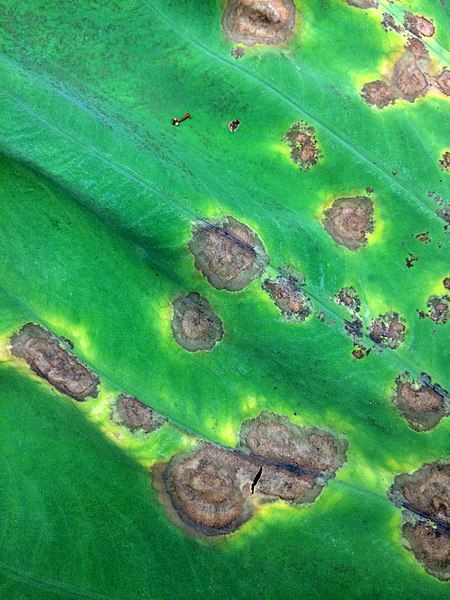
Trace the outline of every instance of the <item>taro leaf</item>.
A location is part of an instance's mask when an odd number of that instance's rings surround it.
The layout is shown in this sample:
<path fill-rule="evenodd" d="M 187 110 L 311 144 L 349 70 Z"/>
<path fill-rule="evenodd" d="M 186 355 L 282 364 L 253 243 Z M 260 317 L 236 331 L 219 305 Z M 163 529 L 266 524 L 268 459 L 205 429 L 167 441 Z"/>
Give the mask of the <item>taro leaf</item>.
<path fill-rule="evenodd" d="M 449 197 L 449 176 L 441 164 L 448 147 L 449 102 L 435 85 L 413 103 L 403 99 L 381 109 L 368 105 L 360 96 L 363 84 L 389 76 L 409 33 L 382 27 L 381 21 L 402 25 L 405 11 L 430 17 L 437 27 L 433 38 L 422 38 L 431 59 L 429 79 L 449 64 L 449 9 L 447 1 L 379 2 L 378 8 L 363 10 L 340 0 L 297 2 L 297 28 L 291 40 L 281 47 L 241 46 L 228 42 L 221 30 L 222 3 L 180 0 L 67 2 L 1 0 L 1 37 L 0 320 L 1 354 L 0 394 L 2 555 L 0 560 L 1 596 L 7 598 L 205 598 L 444 597 L 447 585 L 429 574 L 403 546 L 400 533 L 401 511 L 386 495 L 396 475 L 448 456 L 448 418 L 428 432 L 413 431 L 391 401 L 400 373 L 416 381 L 424 372 L 434 383 L 448 389 L 448 325 L 432 322 L 426 305 L 431 296 L 445 296 L 444 278 L 448 276 L 448 240 L 442 215 Z M 234 447 L 241 423 L 265 410 L 285 415 L 296 424 L 328 428 L 347 436 L 347 462 L 312 506 L 297 507 L 281 502 L 264 506 L 240 530 L 213 542 L 190 535 L 171 521 L 149 482 L 148 467 L 194 445 L 196 438 Z M 227 215 L 249 226 L 261 240 L 271 260 L 265 276 L 275 281 L 284 265 L 292 265 L 306 279 L 295 284 L 309 300 L 309 317 L 295 321 L 283 316 L 258 278 L 238 293 L 214 289 L 196 268 L 188 246 L 194 221 Z M 99 398 L 75 405 L 10 354 L 9 337 L 30 320 L 74 342 L 74 353 L 101 377 Z M 188 352 L 173 340 L 171 326 L 172 300 L 193 291 L 200 293 L 223 322 L 223 338 L 209 351 Z M 371 197 L 374 225 L 365 245 L 355 251 L 334 242 L 322 224 L 323 214 L 336 198 Z M 170 421 L 148 436 L 130 434 L 111 421 L 110 401 L 121 392 L 135 395 Z M 371 321 L 392 311 L 404 318 L 407 336 L 397 349 L 385 348 L 367 337 Z M 296 123 L 316 136 L 317 161 L 303 169 L 293 162 L 287 134 Z M 335 299 L 340 289 L 352 286 L 360 297 L 359 325 Z M 170 121 L 188 111 L 192 116 L 175 128 Z M 372 351 L 358 360 L 351 352 L 362 347 Z M 228 128 L 231 121 L 240 120 L 234 133 Z"/>

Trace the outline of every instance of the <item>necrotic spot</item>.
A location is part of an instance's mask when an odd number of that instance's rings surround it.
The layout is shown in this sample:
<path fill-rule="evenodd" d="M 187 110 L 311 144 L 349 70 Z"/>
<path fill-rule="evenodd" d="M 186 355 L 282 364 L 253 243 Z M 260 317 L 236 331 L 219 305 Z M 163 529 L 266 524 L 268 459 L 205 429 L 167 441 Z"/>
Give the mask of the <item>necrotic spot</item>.
<path fill-rule="evenodd" d="M 199 221 L 193 224 L 193 236 L 189 242 L 189 248 L 194 257 L 194 266 L 205 275 L 211 285 L 218 289 L 225 289 L 229 291 L 239 291 L 263 273 L 268 263 L 268 258 L 261 240 L 248 226 L 229 216 L 213 221 Z"/>
<path fill-rule="evenodd" d="M 184 296 L 178 297 L 173 303 L 172 333 L 174 338 L 179 345 L 185 349 L 192 352 L 211 349 L 216 343 L 222 339 L 223 333 L 222 323 L 220 319 L 212 310 L 207 300 L 194 291 Z"/>
<path fill-rule="evenodd" d="M 396 392 L 392 400 L 398 410 L 407 421 L 411 428 L 417 431 L 427 431 L 435 427 L 448 412 L 448 408 L 446 398 L 446 393 L 437 386 L 431 386 L 424 383 L 419 385 L 407 380 L 404 376 L 400 376 L 397 380 Z"/>
<path fill-rule="evenodd" d="M 340 198 L 334 201 L 331 207 L 324 211 L 323 225 L 328 234 L 339 244 L 344 246 L 350 250 L 356 250 L 367 243 L 367 234 L 373 231 L 373 203 L 371 199 L 364 196 L 358 197 Z"/>
<path fill-rule="evenodd" d="M 286 277 L 278 277 L 274 279 L 268 279 L 263 283 L 262 288 L 267 291 L 275 304 L 280 310 L 283 316 L 289 321 L 304 321 L 310 315 L 311 309 L 311 304 L 309 298 L 298 287 L 297 283 L 292 278 Z"/>
<path fill-rule="evenodd" d="M 369 327 L 369 338 L 382 347 L 388 347 L 394 349 L 398 347 L 403 342 L 406 332 L 406 327 L 403 319 L 395 312 L 390 312 L 376 318 Z"/>
<path fill-rule="evenodd" d="M 128 429 L 133 432 L 140 431 L 149 433 L 161 427 L 167 420 L 161 415 L 135 397 L 125 394 L 121 394 L 117 399 L 113 408 L 112 420 L 118 424 Z"/>
<path fill-rule="evenodd" d="M 296 19 L 296 8 L 292 0 L 228 0 L 222 19 L 222 27 L 228 39 L 249 46 L 256 44 L 279 45 L 287 41 L 293 33 Z"/>

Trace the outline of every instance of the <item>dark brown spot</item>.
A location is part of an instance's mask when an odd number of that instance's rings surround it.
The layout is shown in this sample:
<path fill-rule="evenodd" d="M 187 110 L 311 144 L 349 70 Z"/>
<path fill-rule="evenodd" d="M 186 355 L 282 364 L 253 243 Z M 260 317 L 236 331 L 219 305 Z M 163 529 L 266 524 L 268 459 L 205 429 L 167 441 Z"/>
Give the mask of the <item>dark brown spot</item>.
<path fill-rule="evenodd" d="M 201 350 L 210 350 L 223 336 L 223 329 L 221 320 L 212 310 L 207 300 L 194 291 L 185 296 L 181 296 L 174 300 L 173 305 L 172 331 L 174 339 L 180 346 L 189 351 L 193 352 Z"/>
<path fill-rule="evenodd" d="M 405 260 L 406 266 L 409 268 L 413 267 L 414 263 L 415 262 L 419 260 L 419 258 L 411 253 L 409 253 Z"/>
<path fill-rule="evenodd" d="M 445 95 L 450 96 L 450 70 L 448 69 L 444 69 L 436 79 L 436 83 L 439 88 Z"/>
<path fill-rule="evenodd" d="M 429 524 L 419 520 L 415 522 L 408 521 L 403 524 L 402 533 L 407 548 L 413 553 L 415 557 L 424 567 L 428 573 L 444 581 L 450 580 L 450 537 L 448 533 L 443 532 Z"/>
<path fill-rule="evenodd" d="M 441 208 L 436 211 L 436 214 L 442 219 L 443 219 L 446 224 L 444 228 L 445 229 L 447 229 L 450 224 L 450 204 L 447 204 Z M 443 203 L 442 202 L 438 202 L 436 199 L 436 203 L 439 205 Z"/>
<path fill-rule="evenodd" d="M 450 290 L 450 277 L 446 277 L 443 281 L 443 283 L 444 287 L 448 290 Z"/>
<path fill-rule="evenodd" d="M 328 234 L 339 244 L 344 246 L 353 252 L 367 243 L 366 235 L 373 231 L 374 226 L 373 219 L 373 203 L 371 199 L 367 197 L 362 196 L 360 197 L 340 198 L 334 201 L 333 205 L 328 209 L 324 211 L 323 225 Z"/>
<path fill-rule="evenodd" d="M 448 412 L 447 397 L 446 392 L 436 385 L 429 385 L 424 381 L 420 385 L 408 380 L 404 375 L 397 377 L 397 383 L 396 392 L 392 400 L 397 409 L 407 421 L 411 428 L 417 431 L 427 431 L 435 427 Z"/>
<path fill-rule="evenodd" d="M 398 60 L 394 66 L 391 87 L 397 95 L 410 102 L 414 102 L 418 98 L 426 94 L 428 89 L 428 82 L 426 77 L 418 65 L 416 58 L 413 54 L 406 52 Z"/>
<path fill-rule="evenodd" d="M 428 314 L 429 318 L 437 324 L 444 324 L 448 321 L 449 305 L 449 297 L 445 295 L 441 297 L 437 296 L 431 296 L 427 302 Z"/>
<path fill-rule="evenodd" d="M 362 359 L 364 357 L 369 353 L 367 349 L 362 347 L 356 347 L 352 352 L 353 357 L 358 360 Z"/>
<path fill-rule="evenodd" d="M 274 279 L 268 279 L 262 284 L 262 289 L 268 292 L 275 304 L 280 310 L 282 314 L 287 320 L 304 321 L 309 315 L 311 311 L 311 304 L 308 297 L 299 289 L 295 280 L 281 276 Z"/>
<path fill-rule="evenodd" d="M 336 303 L 341 306 L 345 307 L 353 314 L 359 312 L 361 306 L 361 302 L 359 297 L 356 291 L 353 287 L 343 287 L 338 293 L 335 299 Z"/>
<path fill-rule="evenodd" d="M 296 8 L 293 0 L 228 0 L 222 19 L 222 26 L 226 36 L 230 41 L 239 42 L 249 47 L 255 44 L 280 45 L 287 41 L 293 33 L 296 20 Z"/>
<path fill-rule="evenodd" d="M 442 169 L 442 170 L 446 171 L 450 171 L 450 152 L 448 151 L 447 151 L 443 153 L 442 157 L 439 162 Z"/>
<path fill-rule="evenodd" d="M 363 323 L 361 319 L 356 317 L 351 321 L 345 320 L 345 331 L 350 338 L 355 342 L 359 342 L 363 335 Z"/>
<path fill-rule="evenodd" d="M 234 58 L 238 59 L 241 58 L 245 55 L 245 51 L 243 48 L 239 47 L 235 48 L 232 49 L 231 54 Z"/>
<path fill-rule="evenodd" d="M 59 391 L 79 401 L 83 401 L 88 397 L 97 397 L 98 393 L 99 377 L 94 374 L 76 357 L 71 353 L 71 345 L 42 327 L 29 322 L 11 337 L 11 354 L 24 359 L 35 373 L 46 380 Z"/>
<path fill-rule="evenodd" d="M 321 155 L 319 151 L 315 134 L 315 129 L 303 120 L 294 124 L 283 137 L 283 140 L 287 142 L 291 149 L 291 157 L 295 163 L 297 163 L 302 171 L 306 171 L 316 164 Z"/>
<path fill-rule="evenodd" d="M 347 4 L 353 7 L 364 9 L 377 8 L 379 3 L 375 0 L 347 0 Z"/>
<path fill-rule="evenodd" d="M 369 328 L 369 336 L 373 341 L 381 346 L 396 349 L 403 341 L 406 333 L 406 329 L 404 321 L 396 312 L 390 312 L 384 315 L 381 315 L 375 319 Z"/>
<path fill-rule="evenodd" d="M 378 108 L 383 108 L 395 102 L 397 98 L 397 96 L 386 81 L 376 80 L 377 81 L 370 82 L 364 85 L 361 91 L 361 96 L 365 102 Z"/>
<path fill-rule="evenodd" d="M 240 124 L 240 120 L 238 119 L 234 119 L 229 123 L 228 127 L 231 132 L 235 132 L 236 131 Z"/>
<path fill-rule="evenodd" d="M 432 20 L 421 15 L 415 15 L 411 13 L 406 12 L 404 16 L 404 27 L 416 36 L 431 37 L 435 34 L 435 28 L 434 24 Z"/>
<path fill-rule="evenodd" d="M 112 420 L 116 423 L 128 429 L 133 432 L 141 431 L 148 433 L 160 428 L 167 420 L 161 415 L 135 397 L 125 394 L 121 394 L 117 399 L 112 409 Z"/>
<path fill-rule="evenodd" d="M 430 242 L 430 238 L 429 233 L 427 230 L 426 232 L 418 233 L 416 236 L 416 237 L 420 242 L 424 243 L 428 243 Z"/>
<path fill-rule="evenodd" d="M 211 285 L 218 289 L 225 289 L 229 291 L 237 291 L 242 289 L 263 273 L 268 263 L 268 258 L 261 240 L 250 228 L 229 215 L 220 219 L 211 221 L 204 220 L 193 223 L 193 236 L 189 243 L 189 248 L 194 257 L 195 267 L 203 273 Z"/>

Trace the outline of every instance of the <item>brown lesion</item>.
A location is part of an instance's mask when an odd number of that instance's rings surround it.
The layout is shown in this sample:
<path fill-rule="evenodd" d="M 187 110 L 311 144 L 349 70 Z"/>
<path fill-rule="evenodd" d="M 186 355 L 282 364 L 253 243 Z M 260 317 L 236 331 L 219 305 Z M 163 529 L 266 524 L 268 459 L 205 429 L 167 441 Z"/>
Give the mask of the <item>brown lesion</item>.
<path fill-rule="evenodd" d="M 413 14 L 407 11 L 404 16 L 404 25 L 405 29 L 414 35 L 420 37 L 432 37 L 435 32 L 435 27 L 433 22 L 431 19 L 419 14 Z"/>
<path fill-rule="evenodd" d="M 369 327 L 369 335 L 370 339 L 380 346 L 395 349 L 403 342 L 406 332 L 406 327 L 403 319 L 397 312 L 392 311 L 376 318 Z"/>
<path fill-rule="evenodd" d="M 111 417 L 113 422 L 126 428 L 134 433 L 140 431 L 147 433 L 151 433 L 166 423 L 166 419 L 149 406 L 145 404 L 135 397 L 127 394 L 120 394 L 116 400 L 112 408 Z"/>
<path fill-rule="evenodd" d="M 335 242 L 348 248 L 349 250 L 356 251 L 367 243 L 367 235 L 372 232 L 374 228 L 373 210 L 373 203 L 371 199 L 365 196 L 340 198 L 334 201 L 331 207 L 324 211 L 323 225 L 328 234 L 333 238 Z"/>
<path fill-rule="evenodd" d="M 230 216 L 226 216 L 216 220 L 203 220 L 195 222 L 193 226 L 193 235 L 189 243 L 189 248 L 194 258 L 194 264 L 216 289 L 224 289 L 230 291 L 239 291 L 264 272 L 268 262 L 268 256 L 260 239 L 249 227 Z"/>
<path fill-rule="evenodd" d="M 193 352 L 203 350 L 209 350 L 215 346 L 223 337 L 223 328 L 221 320 L 213 311 L 208 301 L 196 292 L 190 292 L 189 294 L 180 296 L 173 301 L 172 333 L 175 340 L 180 346 L 189 351 Z"/>
<path fill-rule="evenodd" d="M 402 531 L 407 547 L 430 574 L 442 580 L 450 580 L 450 463 L 444 460 L 440 460 L 433 463 L 426 464 L 411 474 L 404 473 L 396 477 L 388 493 L 390 499 L 403 510 L 403 520 Z"/>
<path fill-rule="evenodd" d="M 280 45 L 288 41 L 293 34 L 296 22 L 296 8 L 293 0 L 228 0 L 222 18 L 222 27 L 227 38 L 231 41 L 241 43 L 247 46 L 258 44 L 273 45 Z"/>
<path fill-rule="evenodd" d="M 209 537 L 233 532 L 250 519 L 259 505 L 279 500 L 300 504 L 311 503 L 318 497 L 328 481 L 345 462 L 347 444 L 333 434 L 314 428 L 301 428 L 290 423 L 288 419 L 264 412 L 260 417 L 245 422 L 241 427 L 240 444 L 236 449 L 227 449 L 204 443 L 191 452 L 175 456 L 168 463 L 157 465 L 153 470 L 153 484 L 161 500 L 176 523 L 181 524 L 192 533 Z"/>
<path fill-rule="evenodd" d="M 311 314 L 311 302 L 305 293 L 300 289 L 296 280 L 290 277 L 279 276 L 279 277 L 265 280 L 262 286 L 263 290 L 267 291 L 274 303 L 280 310 L 283 316 L 287 321 L 303 321 Z"/>
<path fill-rule="evenodd" d="M 428 431 L 434 428 L 449 412 L 448 396 L 445 390 L 436 385 L 431 384 L 429 377 L 422 377 L 422 381 L 419 383 L 409 380 L 406 374 L 402 374 L 397 379 L 396 390 L 392 400 L 397 409 L 406 420 L 411 428 L 416 431 Z"/>
<path fill-rule="evenodd" d="M 291 149 L 291 158 L 299 166 L 302 171 L 307 171 L 316 164 L 321 156 L 316 137 L 315 128 L 304 121 L 299 121 L 290 128 L 283 137 L 283 140 L 286 141 Z"/>
<path fill-rule="evenodd" d="M 73 398 L 78 401 L 83 401 L 90 397 L 97 397 L 100 380 L 97 375 L 91 372 L 84 363 L 72 354 L 73 344 L 63 338 L 59 338 L 42 326 L 32 323 L 28 323 L 11 337 L 11 352 L 14 356 L 24 359 L 35 373 L 46 380 L 60 392 Z"/>

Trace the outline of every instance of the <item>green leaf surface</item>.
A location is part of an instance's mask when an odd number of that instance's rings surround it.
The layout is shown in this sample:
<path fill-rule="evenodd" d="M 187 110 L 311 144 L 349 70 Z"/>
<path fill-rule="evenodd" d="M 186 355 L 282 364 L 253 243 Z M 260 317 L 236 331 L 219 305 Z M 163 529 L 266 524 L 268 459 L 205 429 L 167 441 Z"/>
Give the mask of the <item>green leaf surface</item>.
<path fill-rule="evenodd" d="M 382 13 L 389 12 L 401 23 L 405 9 L 432 17 L 437 34 L 425 43 L 435 65 L 449 66 L 449 8 L 446 2 L 381 2 L 378 10 L 359 10 L 340 0 L 298 2 L 298 26 L 292 41 L 281 48 L 254 47 L 237 60 L 220 27 L 223 3 L 180 0 L 68 2 L 4 0 L 0 2 L 0 152 L 0 424 L 2 450 L 0 596 L 6 598 L 235 598 L 446 597 L 446 584 L 432 578 L 402 545 L 400 534 L 401 511 L 386 497 L 395 475 L 449 455 L 449 419 L 427 433 L 412 431 L 390 401 L 398 374 L 407 371 L 414 377 L 426 372 L 436 384 L 450 389 L 448 327 L 419 316 L 431 294 L 443 295 L 450 247 L 436 199 L 448 202 L 450 176 L 438 164 L 448 146 L 449 100 L 434 92 L 409 104 L 403 100 L 381 110 L 370 107 L 360 97 L 361 85 L 376 78 L 401 53 L 404 37 L 381 27 Z M 172 523 L 157 499 L 146 469 L 203 439 L 234 447 L 241 423 L 265 410 L 287 415 L 294 423 L 329 428 L 346 435 L 349 444 L 346 463 L 312 506 L 294 507 L 281 503 L 265 506 L 236 533 L 211 542 L 192 537 Z M 195 267 L 188 247 L 193 220 L 231 215 L 256 231 L 270 256 L 269 276 L 291 263 L 307 277 L 304 289 L 322 320 L 313 315 L 301 323 L 287 323 L 257 280 L 237 294 L 214 289 Z M 8 351 L 10 335 L 30 320 L 74 341 L 74 352 L 101 377 L 100 397 L 76 405 L 36 376 Z M 406 319 L 406 340 L 397 350 L 375 348 L 361 360 L 355 360 L 345 326 L 350 314 L 332 300 L 343 286 L 354 286 L 362 300 L 361 317 L 366 327 L 378 315 L 394 310 Z M 188 353 L 174 342 L 171 330 L 171 303 L 179 293 L 200 292 L 223 321 L 224 339 L 209 352 Z M 334 243 L 321 224 L 322 214 L 334 198 L 366 194 L 371 187 L 376 227 L 366 246 L 354 253 Z M 110 402 L 121 390 L 134 395 L 167 417 L 170 423 L 149 436 L 133 436 L 110 422 Z M 315 127 L 322 159 L 306 173 L 293 163 L 283 137 L 293 123 L 303 120 Z M 174 128 L 170 120 L 188 110 L 193 118 Z M 410 252 L 419 258 L 410 269 L 404 264 Z M 242 122 L 234 134 L 227 124 L 237 117 Z M 415 236 L 428 231 L 430 242 L 425 244 Z"/>

